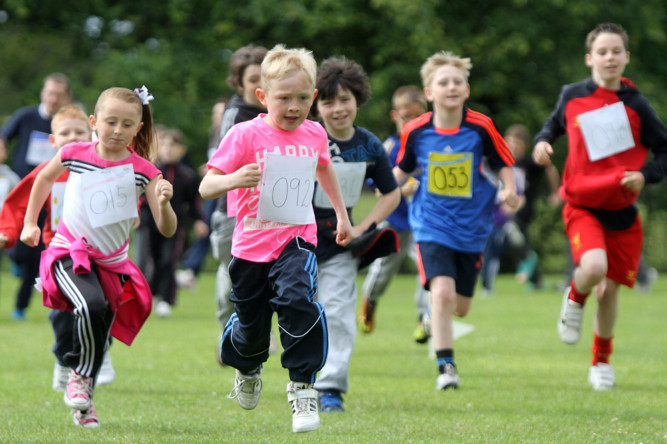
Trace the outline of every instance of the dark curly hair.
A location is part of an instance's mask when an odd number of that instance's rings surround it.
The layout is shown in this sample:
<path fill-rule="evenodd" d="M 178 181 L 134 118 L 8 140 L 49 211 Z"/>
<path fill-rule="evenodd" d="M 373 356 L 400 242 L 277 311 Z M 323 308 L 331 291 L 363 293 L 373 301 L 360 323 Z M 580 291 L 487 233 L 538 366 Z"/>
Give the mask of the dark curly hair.
<path fill-rule="evenodd" d="M 359 108 L 371 98 L 371 91 L 368 77 L 362 66 L 355 62 L 344 57 L 330 57 L 322 62 L 319 67 L 317 75 L 316 86 L 318 93 L 311 109 L 312 115 L 317 115 L 317 99 L 328 100 L 337 96 L 339 86 L 351 92 L 354 96 Z"/>

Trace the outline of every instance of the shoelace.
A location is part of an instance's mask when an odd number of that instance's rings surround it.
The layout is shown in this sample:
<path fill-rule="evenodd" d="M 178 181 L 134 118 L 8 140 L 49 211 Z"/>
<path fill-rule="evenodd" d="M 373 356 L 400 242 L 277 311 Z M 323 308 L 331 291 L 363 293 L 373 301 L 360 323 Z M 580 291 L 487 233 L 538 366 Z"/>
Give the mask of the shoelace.
<path fill-rule="evenodd" d="M 317 411 L 316 391 L 313 389 L 291 386 L 288 392 L 288 399 L 292 405 L 293 414 L 297 415 L 306 414 Z"/>
<path fill-rule="evenodd" d="M 234 399 L 238 397 L 241 392 L 251 394 L 255 392 L 258 385 L 261 389 L 261 379 L 251 380 L 240 378 L 236 378 L 235 385 L 231 392 L 227 395 L 228 399 Z"/>
<path fill-rule="evenodd" d="M 68 384 L 68 389 L 70 384 L 73 385 L 71 398 L 76 397 L 90 397 L 92 393 L 91 383 L 89 382 L 91 378 L 81 375 L 74 373 L 70 377 Z"/>

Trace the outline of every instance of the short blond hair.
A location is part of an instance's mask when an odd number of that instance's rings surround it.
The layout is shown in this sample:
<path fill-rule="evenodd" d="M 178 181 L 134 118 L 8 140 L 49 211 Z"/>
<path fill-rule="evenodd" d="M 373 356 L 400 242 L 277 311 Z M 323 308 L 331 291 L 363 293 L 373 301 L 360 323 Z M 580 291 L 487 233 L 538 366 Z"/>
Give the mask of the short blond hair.
<path fill-rule="evenodd" d="M 88 123 L 88 118 L 81 108 L 76 105 L 70 104 L 72 105 L 66 105 L 58 109 L 52 118 L 51 125 L 51 132 L 55 133 L 57 127 L 63 120 L 70 119 L 78 119 L 84 122 Z M 88 128 L 90 132 L 90 128 L 88 127 Z"/>
<path fill-rule="evenodd" d="M 461 70 L 467 82 L 473 65 L 470 58 L 464 58 L 456 55 L 448 51 L 441 51 L 428 58 L 421 68 L 420 73 L 423 85 L 425 88 L 429 87 L 435 73 L 438 68 L 447 65 L 453 66 Z"/>
<path fill-rule="evenodd" d="M 274 80 L 279 80 L 295 73 L 302 73 L 304 77 L 314 88 L 316 79 L 317 69 L 317 65 L 312 53 L 313 52 L 303 48 L 293 49 L 288 49 L 283 44 L 278 44 L 268 51 L 261 64 L 261 78 L 260 83 L 262 89 L 267 90 L 270 82 Z"/>

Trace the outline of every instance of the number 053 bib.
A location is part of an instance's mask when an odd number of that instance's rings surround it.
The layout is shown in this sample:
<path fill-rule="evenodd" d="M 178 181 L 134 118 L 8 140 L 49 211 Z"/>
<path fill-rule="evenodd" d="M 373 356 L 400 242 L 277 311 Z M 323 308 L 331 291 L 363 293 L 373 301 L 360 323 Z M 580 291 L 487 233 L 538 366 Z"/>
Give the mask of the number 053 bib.
<path fill-rule="evenodd" d="M 462 153 L 447 153 L 429 152 L 428 173 L 428 192 L 435 195 L 449 197 L 470 198 L 472 195 L 472 173 L 473 153 L 468 152 Z"/>

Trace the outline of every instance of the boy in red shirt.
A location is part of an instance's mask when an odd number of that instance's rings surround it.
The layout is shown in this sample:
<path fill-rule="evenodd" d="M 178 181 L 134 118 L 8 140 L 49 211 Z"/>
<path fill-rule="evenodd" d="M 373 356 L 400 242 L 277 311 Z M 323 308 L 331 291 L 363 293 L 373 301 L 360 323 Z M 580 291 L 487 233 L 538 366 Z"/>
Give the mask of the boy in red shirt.
<path fill-rule="evenodd" d="M 567 132 L 569 147 L 563 173 L 560 194 L 564 200 L 563 217 L 576 267 L 571 284 L 565 291 L 558 328 L 560 339 L 567 344 L 576 344 L 580 339 L 584 303 L 595 286 L 598 301 L 592 350 L 593 357 L 588 379 L 595 390 L 609 390 L 615 383 L 613 367 L 608 363 L 618 310 L 619 285 L 634 286 L 643 243 L 643 231 L 636 203 L 637 198 L 644 185 L 661 181 L 667 169 L 667 129 L 633 83 L 622 76 L 630 57 L 627 33 L 620 25 L 604 22 L 589 33 L 586 40 L 586 64 L 591 68 L 592 76 L 584 81 L 564 86 L 555 109 L 535 139 L 533 157 L 537 164 L 548 165 L 553 152 L 552 145 L 556 138 Z M 653 159 L 645 164 L 649 149 L 654 153 Z"/>

